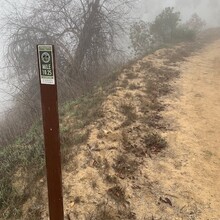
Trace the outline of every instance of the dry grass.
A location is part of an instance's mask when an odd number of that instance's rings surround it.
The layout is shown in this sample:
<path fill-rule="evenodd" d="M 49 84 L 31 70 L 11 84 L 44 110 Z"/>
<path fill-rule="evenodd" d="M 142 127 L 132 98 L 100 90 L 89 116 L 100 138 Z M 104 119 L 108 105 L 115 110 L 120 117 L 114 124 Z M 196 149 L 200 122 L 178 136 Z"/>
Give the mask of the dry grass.
<path fill-rule="evenodd" d="M 122 103 L 120 107 L 121 111 L 126 117 L 125 121 L 123 122 L 122 127 L 128 126 L 132 123 L 135 122 L 136 118 L 137 120 L 137 115 L 135 114 L 135 110 L 133 106 L 129 103 L 128 104 L 126 103 Z"/>
<path fill-rule="evenodd" d="M 120 84 L 121 87 L 126 88 L 129 84 L 129 83 L 127 79 L 125 79 L 121 81 Z"/>
<path fill-rule="evenodd" d="M 125 190 L 121 187 L 117 185 L 117 186 L 112 187 L 108 189 L 107 193 L 110 197 L 110 198 L 114 200 L 118 203 L 124 203 L 126 202 L 125 195 Z"/>
<path fill-rule="evenodd" d="M 157 153 L 159 152 L 166 147 L 167 147 L 167 143 L 165 139 L 161 137 L 158 133 L 154 132 L 151 132 L 153 133 L 150 133 L 146 136 L 144 140 L 145 146 L 148 150 L 149 148 L 152 153 Z"/>
<path fill-rule="evenodd" d="M 115 184 L 118 183 L 117 177 L 109 174 L 108 173 L 105 177 L 106 182 L 111 184 Z"/>
<path fill-rule="evenodd" d="M 126 73 L 126 78 L 132 80 L 130 79 L 134 79 L 137 78 L 137 74 L 135 74 L 135 73 L 131 71 L 131 72 Z"/>
<path fill-rule="evenodd" d="M 136 90 L 140 88 L 140 86 L 136 85 L 138 84 L 132 83 L 128 85 L 130 86 L 128 88 L 131 90 Z"/>
<path fill-rule="evenodd" d="M 133 159 L 128 158 L 128 156 L 124 155 L 119 155 L 115 160 L 115 164 L 113 166 L 114 169 L 120 176 L 121 177 L 125 178 L 124 177 L 132 175 L 137 170 L 139 165 L 137 161 L 135 160 L 131 160 Z"/>
<path fill-rule="evenodd" d="M 22 204 L 30 197 L 35 196 L 39 202 L 41 198 L 39 187 L 32 191 L 32 188 L 36 182 L 42 176 L 44 165 L 44 154 L 42 140 L 37 135 L 34 131 L 30 131 L 25 140 L 16 143 L 16 145 L 6 147 L 1 149 L 0 159 L 1 163 L 0 170 L 0 175 L 1 179 L 0 186 L 0 209 L 5 210 L 1 212 L 1 219 L 7 219 L 13 216 L 17 216 L 18 219 L 22 215 L 21 208 Z M 23 174 L 22 177 L 22 182 L 15 185 L 14 183 L 18 181 L 15 174 L 19 172 Z M 38 210 L 34 205 L 29 214 L 31 215 L 38 214 Z M 30 145 L 25 141 L 30 141 L 30 138 L 36 138 L 38 141 L 31 145 Z M 4 208 L 9 207 L 6 209 Z"/>
<path fill-rule="evenodd" d="M 131 220 L 136 220 L 136 214 L 124 208 L 118 208 L 120 207 L 114 208 L 106 202 L 101 202 L 103 203 L 98 204 L 96 210 L 85 219 L 92 220 L 118 220 L 122 219 Z"/>

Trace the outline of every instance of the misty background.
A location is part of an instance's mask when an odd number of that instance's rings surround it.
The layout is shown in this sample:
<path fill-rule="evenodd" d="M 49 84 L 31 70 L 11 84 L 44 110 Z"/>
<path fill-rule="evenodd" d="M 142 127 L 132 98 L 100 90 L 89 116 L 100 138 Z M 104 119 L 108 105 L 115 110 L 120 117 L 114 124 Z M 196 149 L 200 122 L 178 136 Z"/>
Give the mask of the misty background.
<path fill-rule="evenodd" d="M 193 13 L 196 13 L 207 22 L 207 25 L 211 27 L 218 26 L 219 26 L 220 22 L 220 4 L 219 0 L 183 0 L 140 0 L 139 3 L 140 17 L 144 20 L 149 20 L 150 21 L 156 16 L 166 7 L 174 7 L 176 10 L 181 12 L 181 16 L 183 21 L 188 20 Z"/>
<path fill-rule="evenodd" d="M 145 21 L 150 22 L 166 7 L 174 7 L 176 11 L 180 11 L 181 15 L 182 21 L 188 20 L 193 13 L 197 13 L 200 17 L 206 21 L 208 27 L 213 27 L 220 26 L 220 4 L 219 0 L 158 0 L 138 0 L 136 6 L 137 7 L 133 9 L 133 13 L 134 19 L 141 19 Z M 8 85 L 8 81 L 4 81 L 4 73 L 9 70 L 4 66 L 4 56 L 6 49 L 7 44 L 6 40 L 7 36 L 3 33 L 1 33 L 0 38 L 0 44 L 1 48 L 0 53 L 0 80 L 1 78 L 0 87 L 0 118 L 3 114 L 10 106 L 13 98 L 10 93 L 14 92 L 13 86 Z M 13 3 L 17 7 L 21 6 L 23 7 L 27 7 L 29 3 L 33 2 L 33 0 L 12 0 L 8 1 L 4 0 L 0 0 L 1 6 L 0 11 L 1 15 L 0 18 L 2 21 L 2 15 L 5 16 L 5 15 L 10 16 L 10 12 L 13 7 Z M 3 24 L 0 22 L 0 26 Z"/>

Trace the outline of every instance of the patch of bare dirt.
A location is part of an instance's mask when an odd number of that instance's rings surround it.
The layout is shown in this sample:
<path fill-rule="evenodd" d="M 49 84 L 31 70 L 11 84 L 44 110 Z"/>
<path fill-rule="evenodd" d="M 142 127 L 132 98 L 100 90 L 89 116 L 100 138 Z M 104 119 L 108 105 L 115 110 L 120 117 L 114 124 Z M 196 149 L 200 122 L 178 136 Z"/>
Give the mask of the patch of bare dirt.
<path fill-rule="evenodd" d="M 182 201 L 182 211 L 187 210 L 188 213 L 192 215 L 192 219 L 199 219 L 203 220 L 210 219 L 215 220 L 220 219 L 220 193 L 219 189 L 220 177 L 220 116 L 220 45 L 220 41 L 218 40 L 204 48 L 200 52 L 189 58 L 180 67 L 182 74 L 181 78 L 176 81 L 174 85 L 178 91 L 163 101 L 169 106 L 164 113 L 164 117 L 170 121 L 174 121 L 173 131 L 166 132 L 166 138 L 170 146 L 169 151 L 174 155 L 167 161 L 162 162 L 164 171 L 160 178 L 167 176 L 171 177 L 166 180 L 176 197 L 176 202 Z"/>

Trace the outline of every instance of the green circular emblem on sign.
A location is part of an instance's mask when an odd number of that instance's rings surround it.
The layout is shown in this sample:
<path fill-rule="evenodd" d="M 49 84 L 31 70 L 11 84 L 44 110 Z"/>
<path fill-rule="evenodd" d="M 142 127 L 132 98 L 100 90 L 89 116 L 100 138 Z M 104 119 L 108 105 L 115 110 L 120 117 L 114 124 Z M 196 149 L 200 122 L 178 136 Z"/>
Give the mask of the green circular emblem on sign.
<path fill-rule="evenodd" d="M 43 52 L 41 56 L 42 61 L 45 63 L 49 63 L 51 58 L 49 53 L 47 52 Z"/>

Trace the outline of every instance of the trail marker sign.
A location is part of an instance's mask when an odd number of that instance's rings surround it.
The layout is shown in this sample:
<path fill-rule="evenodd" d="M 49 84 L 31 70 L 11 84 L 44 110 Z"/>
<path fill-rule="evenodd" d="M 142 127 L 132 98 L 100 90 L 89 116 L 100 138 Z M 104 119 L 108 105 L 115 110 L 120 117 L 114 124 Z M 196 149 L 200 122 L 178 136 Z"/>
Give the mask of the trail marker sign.
<path fill-rule="evenodd" d="M 50 220 L 64 220 L 63 205 L 62 185 L 61 164 L 60 144 L 59 129 L 58 106 L 57 95 L 56 75 L 54 45 L 37 45 L 38 62 L 41 97 L 42 109 L 43 124 L 44 132 L 45 156 L 46 160 L 47 182 L 48 190 L 49 208 Z"/>
<path fill-rule="evenodd" d="M 53 46 L 51 45 L 38 45 L 38 56 L 39 62 L 40 80 L 41 84 L 50 85 L 55 85 L 55 80 L 54 67 L 54 63 Z"/>

